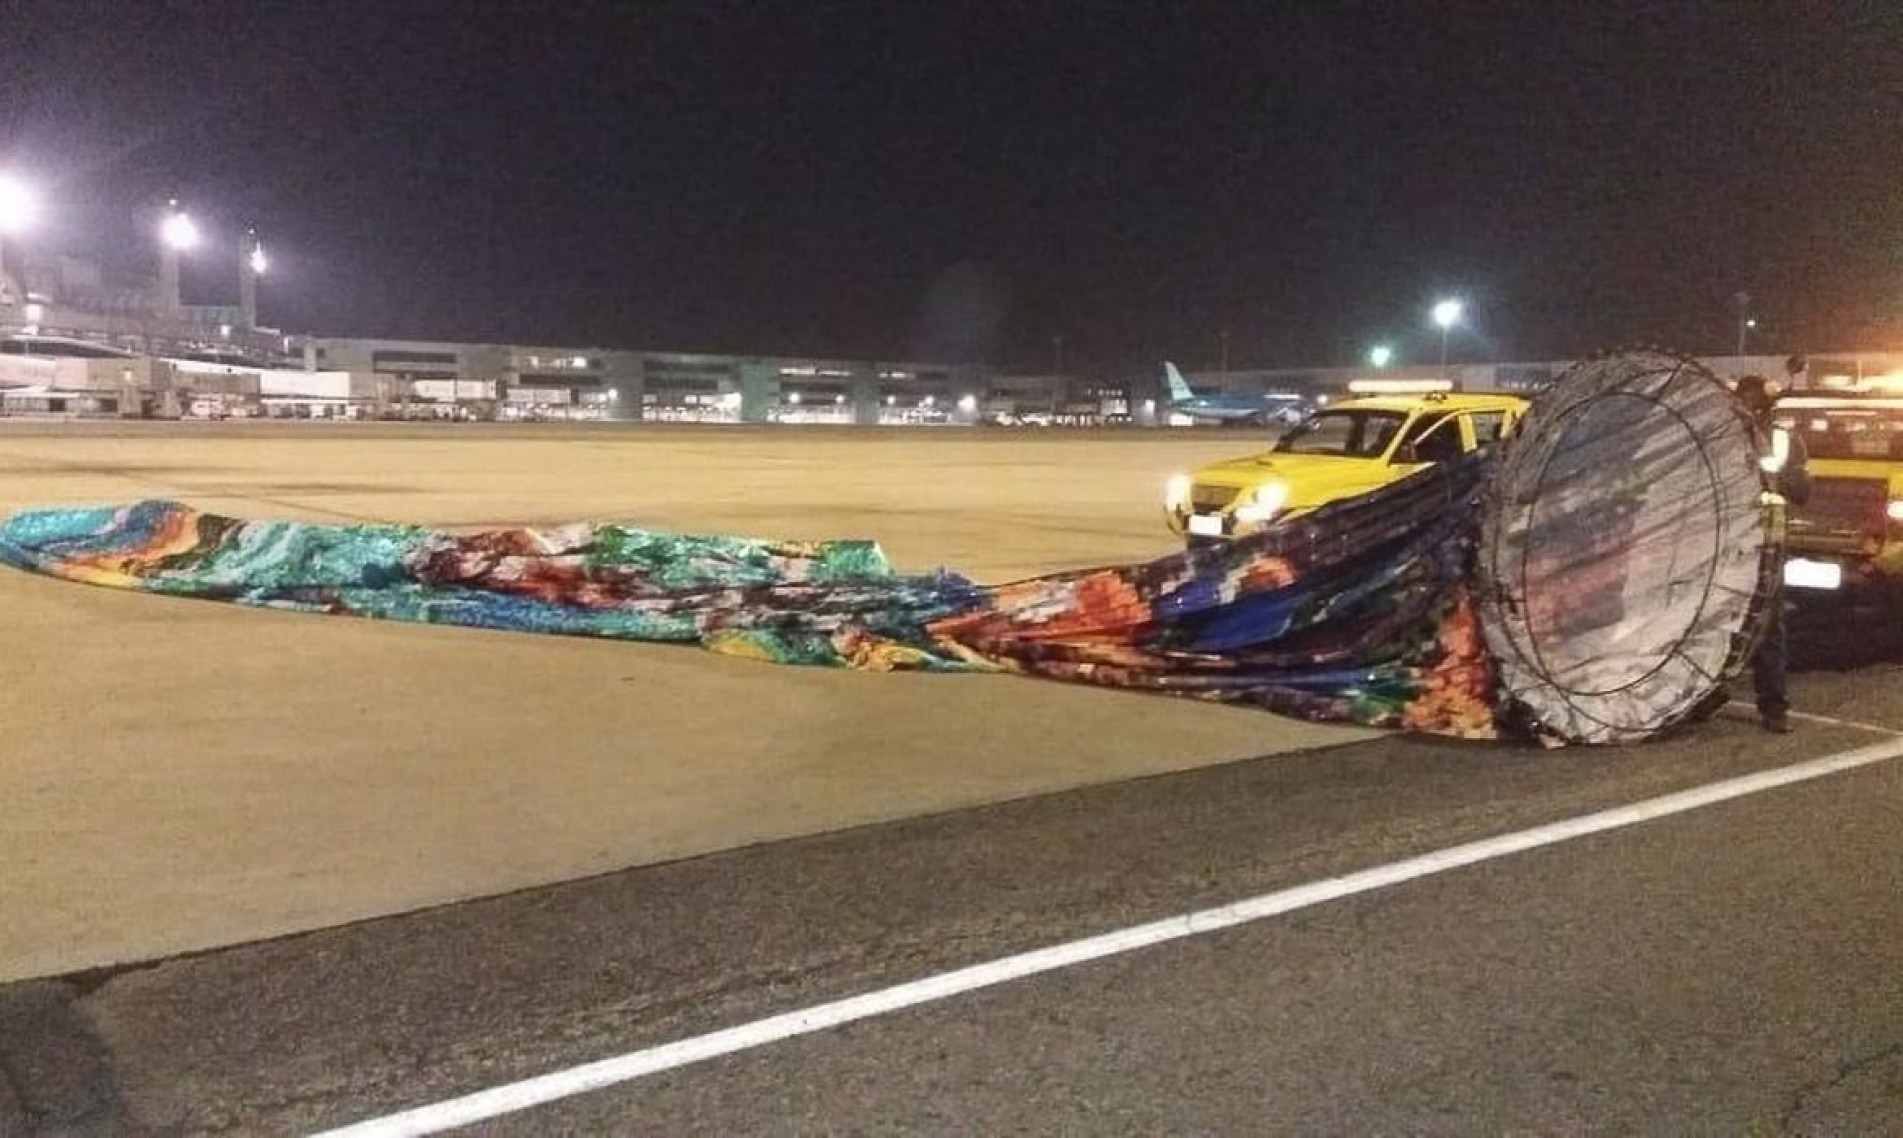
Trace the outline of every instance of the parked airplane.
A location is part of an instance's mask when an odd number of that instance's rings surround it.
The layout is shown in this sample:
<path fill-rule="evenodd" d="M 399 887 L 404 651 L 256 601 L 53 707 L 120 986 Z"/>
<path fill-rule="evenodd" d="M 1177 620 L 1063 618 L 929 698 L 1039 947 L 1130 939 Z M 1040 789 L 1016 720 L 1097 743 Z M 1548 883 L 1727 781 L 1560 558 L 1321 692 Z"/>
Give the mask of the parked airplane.
<path fill-rule="evenodd" d="M 1169 393 L 1168 414 L 1188 417 L 1192 421 L 1255 426 L 1285 425 L 1299 421 L 1307 415 L 1301 396 L 1281 394 L 1233 394 L 1197 395 L 1173 363 L 1164 361 Z"/>

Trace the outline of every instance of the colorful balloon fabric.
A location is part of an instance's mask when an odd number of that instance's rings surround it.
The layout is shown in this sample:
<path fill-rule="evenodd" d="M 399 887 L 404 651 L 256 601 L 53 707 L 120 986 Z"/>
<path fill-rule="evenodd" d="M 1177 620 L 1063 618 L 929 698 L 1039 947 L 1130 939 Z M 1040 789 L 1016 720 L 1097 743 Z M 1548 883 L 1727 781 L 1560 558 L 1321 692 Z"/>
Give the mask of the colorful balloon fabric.
<path fill-rule="evenodd" d="M 1480 738 L 1496 735 L 1495 680 L 1467 583 L 1485 465 L 1470 461 L 1434 468 L 1386 489 L 1285 521 L 1252 538 L 1146 562 L 983 587 L 956 573 L 902 574 L 868 541 L 791 542 L 685 535 L 594 523 L 458 534 L 420 527 L 243 520 L 200 512 L 177 501 L 147 501 L 116 507 L 28 511 L 0 522 L 0 562 L 83 583 L 265 607 L 487 628 L 652 641 L 696 642 L 714 651 L 779 662 L 860 668 L 1002 671 L 1257 706 L 1297 717 Z"/>

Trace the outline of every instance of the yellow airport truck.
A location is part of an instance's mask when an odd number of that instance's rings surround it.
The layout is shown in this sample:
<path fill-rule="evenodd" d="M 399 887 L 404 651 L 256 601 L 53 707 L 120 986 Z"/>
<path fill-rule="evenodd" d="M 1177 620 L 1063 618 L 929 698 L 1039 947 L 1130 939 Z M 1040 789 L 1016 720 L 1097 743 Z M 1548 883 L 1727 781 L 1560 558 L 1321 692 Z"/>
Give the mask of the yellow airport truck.
<path fill-rule="evenodd" d="M 1780 399 L 1776 405 L 1777 424 L 1800 435 L 1808 449 L 1812 488 L 1808 503 L 1789 510 L 1785 579 L 1789 598 L 1798 602 L 1840 601 L 1864 604 L 1903 604 L 1903 397 L 1892 391 L 1799 392 Z"/>
<path fill-rule="evenodd" d="M 1516 395 L 1431 393 L 1426 395 L 1357 398 L 1318 412 L 1287 432 L 1271 449 L 1173 476 L 1165 487 L 1165 523 L 1192 546 L 1225 541 L 1253 533 L 1275 521 L 1380 488 L 1438 461 L 1454 459 L 1510 435 L 1529 404 Z"/>

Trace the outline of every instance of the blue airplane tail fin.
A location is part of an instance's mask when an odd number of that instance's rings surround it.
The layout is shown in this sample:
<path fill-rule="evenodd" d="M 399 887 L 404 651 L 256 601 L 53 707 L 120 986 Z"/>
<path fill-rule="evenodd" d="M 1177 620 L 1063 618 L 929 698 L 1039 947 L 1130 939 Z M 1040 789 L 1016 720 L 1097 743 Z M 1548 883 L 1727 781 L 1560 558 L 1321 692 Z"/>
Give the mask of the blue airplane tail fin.
<path fill-rule="evenodd" d="M 1170 400 L 1178 403 L 1187 401 L 1195 398 L 1194 392 L 1187 383 L 1173 362 L 1164 361 Z"/>

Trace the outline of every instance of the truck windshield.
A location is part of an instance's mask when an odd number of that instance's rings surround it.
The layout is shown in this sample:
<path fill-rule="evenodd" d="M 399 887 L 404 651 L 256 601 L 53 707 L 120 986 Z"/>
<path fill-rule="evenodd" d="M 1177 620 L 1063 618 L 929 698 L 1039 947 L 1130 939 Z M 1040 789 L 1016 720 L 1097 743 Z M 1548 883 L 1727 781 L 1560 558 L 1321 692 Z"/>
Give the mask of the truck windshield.
<path fill-rule="evenodd" d="M 1294 428 L 1280 439 L 1273 450 L 1279 453 L 1315 454 L 1350 457 L 1377 458 L 1383 455 L 1408 417 L 1403 413 L 1386 411 L 1342 410 L 1320 412 Z"/>
<path fill-rule="evenodd" d="M 1779 407 L 1778 422 L 1803 436 L 1809 456 L 1815 459 L 1858 459 L 1884 461 L 1903 461 L 1903 405 L 1892 407 L 1867 406 L 1803 407 Z"/>

